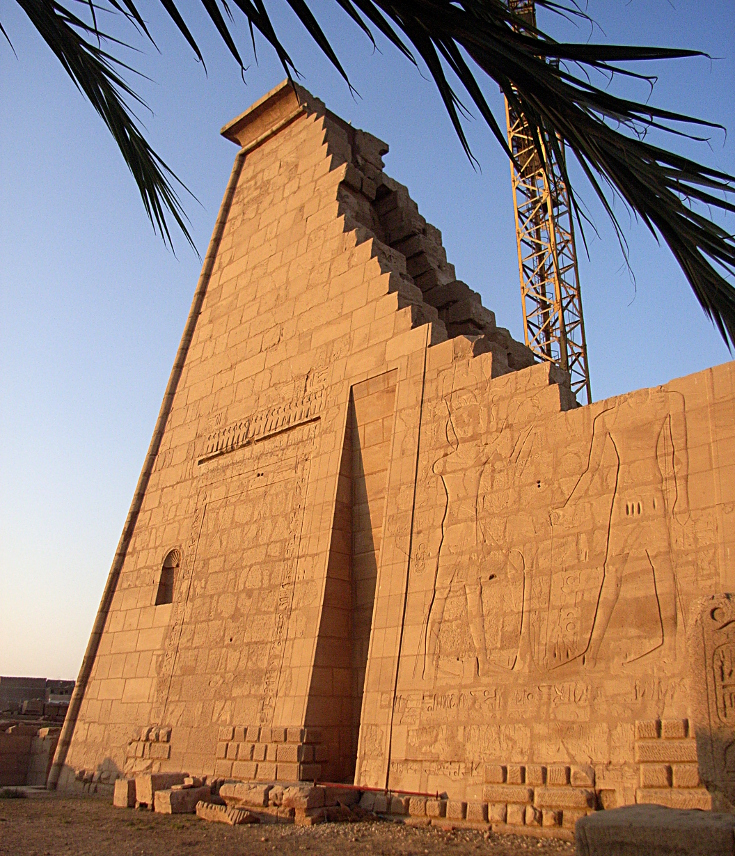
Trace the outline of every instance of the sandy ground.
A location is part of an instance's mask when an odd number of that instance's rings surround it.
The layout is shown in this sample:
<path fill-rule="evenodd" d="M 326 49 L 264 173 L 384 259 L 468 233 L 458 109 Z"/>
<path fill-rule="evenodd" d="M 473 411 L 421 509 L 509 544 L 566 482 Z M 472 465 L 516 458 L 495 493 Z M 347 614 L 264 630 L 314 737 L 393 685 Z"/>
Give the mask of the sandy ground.
<path fill-rule="evenodd" d="M 197 856 L 268 856 L 275 853 L 293 856 L 309 853 L 330 856 L 349 856 L 368 853 L 383 856 L 465 856 L 472 854 L 507 856 L 535 853 L 557 856 L 574 856 L 574 845 L 566 842 L 480 832 L 471 830 L 446 831 L 429 828 L 411 828 L 401 824 L 378 820 L 367 820 L 356 823 L 332 823 L 309 827 L 286 825 L 252 825 L 235 827 L 205 822 L 192 815 L 164 816 L 147 812 L 114 808 L 109 797 L 82 796 L 36 791 L 24 799 L 0 799 L 0 856 L 170 856 L 191 853 Z"/>

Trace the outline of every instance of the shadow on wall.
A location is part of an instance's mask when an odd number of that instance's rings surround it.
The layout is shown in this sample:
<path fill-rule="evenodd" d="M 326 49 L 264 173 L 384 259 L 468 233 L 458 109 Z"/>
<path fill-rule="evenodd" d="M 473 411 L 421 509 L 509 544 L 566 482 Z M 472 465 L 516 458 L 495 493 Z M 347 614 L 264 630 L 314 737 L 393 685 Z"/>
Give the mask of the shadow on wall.
<path fill-rule="evenodd" d="M 58 789 L 62 790 L 93 794 L 100 793 L 107 795 L 112 795 L 114 791 L 114 784 L 117 779 L 124 778 L 124 773 L 112 759 L 107 757 L 94 770 L 81 768 L 76 770 L 67 765 L 63 766 L 59 780 Z"/>

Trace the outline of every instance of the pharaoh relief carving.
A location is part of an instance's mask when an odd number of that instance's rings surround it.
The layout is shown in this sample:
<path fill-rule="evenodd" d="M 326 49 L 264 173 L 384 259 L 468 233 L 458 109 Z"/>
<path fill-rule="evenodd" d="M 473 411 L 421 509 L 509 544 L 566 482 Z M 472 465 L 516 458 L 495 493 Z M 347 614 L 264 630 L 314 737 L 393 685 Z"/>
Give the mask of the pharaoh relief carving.
<path fill-rule="evenodd" d="M 447 381 L 440 397 L 441 429 L 428 452 L 427 481 L 435 480 L 416 510 L 420 527 L 429 532 L 433 521 L 437 533 L 433 540 L 418 533 L 412 558 L 413 575 L 429 587 L 419 657 L 421 678 L 432 685 L 460 676 L 471 682 L 493 675 L 550 672 L 564 666 L 594 670 L 614 614 L 618 614 L 614 645 L 604 651 L 622 667 L 654 655 L 667 662 L 676 655 L 678 590 L 672 549 L 688 519 L 686 420 L 682 395 L 658 389 L 639 392 L 600 412 L 593 421 L 591 437 L 576 449 L 556 449 L 541 425 L 515 430 L 493 412 L 492 399 L 476 388 L 452 390 Z M 560 479 L 559 461 L 570 478 Z"/>
<path fill-rule="evenodd" d="M 580 632 L 554 666 L 579 656 L 588 667 L 595 667 L 614 609 L 624 595 L 629 627 L 644 626 L 644 633 L 630 635 L 622 660 L 629 664 L 660 649 L 664 660 L 672 660 L 676 652 L 677 620 L 677 586 L 672 551 L 674 527 L 684 528 L 689 516 L 687 481 L 688 467 L 686 424 L 683 396 L 655 388 L 630 395 L 615 406 L 599 413 L 594 421 L 587 465 L 569 496 L 561 506 L 550 513 L 555 535 L 561 530 L 571 530 L 579 518 L 590 515 L 596 529 L 605 531 L 604 551 L 590 556 L 583 548 L 579 564 L 592 568 L 589 606 L 578 619 Z M 601 487 L 594 482 L 602 477 L 605 503 L 595 501 Z"/>

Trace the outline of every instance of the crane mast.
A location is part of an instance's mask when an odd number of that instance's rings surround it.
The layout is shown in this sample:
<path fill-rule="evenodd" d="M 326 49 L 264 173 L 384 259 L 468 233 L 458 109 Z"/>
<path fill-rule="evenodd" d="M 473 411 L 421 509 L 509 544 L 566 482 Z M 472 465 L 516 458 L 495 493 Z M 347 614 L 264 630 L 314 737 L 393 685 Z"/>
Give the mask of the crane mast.
<path fill-rule="evenodd" d="M 572 391 L 577 397 L 584 390 L 588 404 L 592 401 L 572 214 L 569 203 L 569 194 L 560 169 L 551 152 L 545 152 L 549 170 L 544 170 L 525 117 L 512 109 L 506 100 L 506 115 L 509 147 L 516 161 L 510 164 L 516 222 L 516 231 L 526 345 L 542 360 L 553 362 L 569 373 Z M 535 0 L 509 0 L 509 7 L 531 25 L 535 26 Z"/>

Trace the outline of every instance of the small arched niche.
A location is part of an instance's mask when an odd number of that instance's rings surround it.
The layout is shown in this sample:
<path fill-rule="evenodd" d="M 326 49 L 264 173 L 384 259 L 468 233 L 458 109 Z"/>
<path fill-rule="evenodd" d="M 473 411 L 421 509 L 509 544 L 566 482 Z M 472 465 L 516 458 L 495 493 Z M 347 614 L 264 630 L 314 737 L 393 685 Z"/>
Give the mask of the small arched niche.
<path fill-rule="evenodd" d="M 181 555 L 180 550 L 175 548 L 169 551 L 163 561 L 157 592 L 156 596 L 155 605 L 172 604 L 177 571 L 181 562 Z"/>

